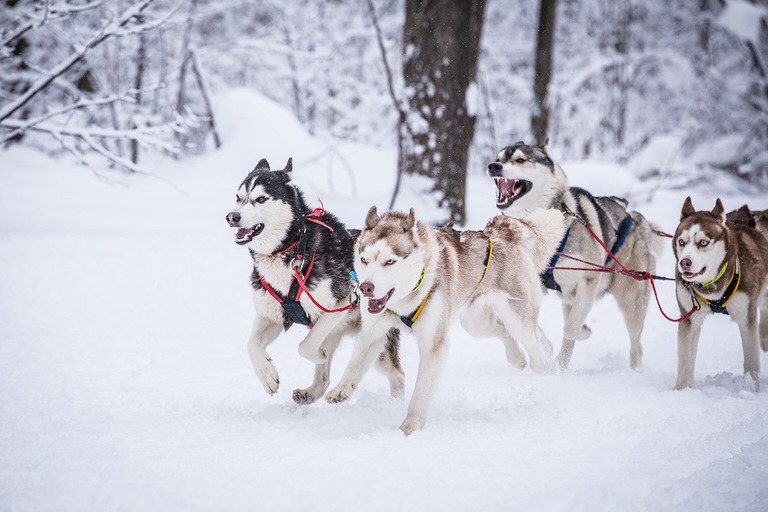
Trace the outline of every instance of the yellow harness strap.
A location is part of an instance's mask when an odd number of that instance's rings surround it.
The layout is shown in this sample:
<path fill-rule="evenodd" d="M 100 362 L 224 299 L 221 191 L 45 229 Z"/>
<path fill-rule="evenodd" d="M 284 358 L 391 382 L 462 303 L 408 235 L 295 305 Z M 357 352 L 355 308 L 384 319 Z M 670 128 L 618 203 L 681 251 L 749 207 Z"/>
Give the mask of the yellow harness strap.
<path fill-rule="evenodd" d="M 485 263 L 485 267 L 479 283 L 478 282 L 478 286 L 483 281 L 489 269 L 491 260 L 493 256 L 493 241 L 489 238 L 488 242 L 489 244 Z"/>
<path fill-rule="evenodd" d="M 706 287 L 718 281 L 724 274 L 727 268 L 728 264 L 727 260 L 721 268 L 719 272 L 716 277 L 709 281 L 703 282 L 699 285 L 702 287 Z"/>

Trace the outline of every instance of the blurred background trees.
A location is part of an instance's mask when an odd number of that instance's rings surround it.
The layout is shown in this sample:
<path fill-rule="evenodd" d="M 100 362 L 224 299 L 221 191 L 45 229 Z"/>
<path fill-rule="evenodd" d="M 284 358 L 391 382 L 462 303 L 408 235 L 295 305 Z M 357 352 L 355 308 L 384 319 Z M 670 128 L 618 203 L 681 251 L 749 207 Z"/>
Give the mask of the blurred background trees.
<path fill-rule="evenodd" d="M 621 162 L 644 178 L 665 177 L 666 186 L 682 186 L 708 172 L 725 173 L 746 186 L 768 188 L 768 0 L 569 0 L 534 2 L 526 0 L 370 0 L 289 1 L 200 0 L 0 0 L 0 139 L 3 145 L 30 144 L 51 151 L 67 151 L 91 166 L 107 164 L 126 171 L 149 171 L 147 157 L 159 153 L 179 157 L 217 145 L 209 92 L 240 86 L 252 88 L 289 108 L 310 132 L 333 139 L 348 139 L 389 147 L 400 141 L 404 186 L 420 188 L 455 221 L 463 219 L 463 173 L 480 171 L 504 144 L 549 137 L 551 150 L 557 158 L 601 158 Z M 539 30 L 547 7 L 553 28 L 550 46 Z M 550 50 L 551 78 L 544 77 L 546 52 Z"/>

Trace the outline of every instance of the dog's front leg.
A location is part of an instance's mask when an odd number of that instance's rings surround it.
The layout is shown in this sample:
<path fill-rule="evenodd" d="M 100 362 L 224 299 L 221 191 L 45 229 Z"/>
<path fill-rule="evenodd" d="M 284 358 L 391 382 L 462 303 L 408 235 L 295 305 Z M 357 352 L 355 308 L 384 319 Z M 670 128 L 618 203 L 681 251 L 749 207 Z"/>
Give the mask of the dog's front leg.
<path fill-rule="evenodd" d="M 327 313 L 321 315 L 310 330 L 306 337 L 300 344 L 298 348 L 299 354 L 304 358 L 318 365 L 326 362 L 328 358 L 325 348 L 323 344 L 333 330 L 343 321 L 347 322 L 347 315 L 352 314 L 358 314 L 349 310 L 342 313 Z"/>
<path fill-rule="evenodd" d="M 342 402 L 350 397 L 358 385 L 363 376 L 386 345 L 387 336 L 390 326 L 386 319 L 378 318 L 372 321 L 363 321 L 363 327 L 354 344 L 351 358 L 339 384 L 326 394 L 326 400 L 330 403 Z"/>
<path fill-rule="evenodd" d="M 275 393 L 279 386 L 279 377 L 270 357 L 266 351 L 266 347 L 275 340 L 282 330 L 282 324 L 271 320 L 262 316 L 257 316 L 254 322 L 248 344 L 248 352 L 255 372 L 260 381 L 267 393 L 271 395 Z"/>
<path fill-rule="evenodd" d="M 693 387 L 695 362 L 697 353 L 697 349 L 702 323 L 707 314 L 705 311 L 696 311 L 692 316 L 678 323 L 678 373 L 675 388 L 677 390 Z"/>
<path fill-rule="evenodd" d="M 440 376 L 443 368 L 447 349 L 446 328 L 444 323 L 437 325 L 428 325 L 428 322 L 424 322 L 425 328 L 417 330 L 415 329 L 420 357 L 418 372 L 412 397 L 409 403 L 407 415 L 400 427 L 403 433 L 407 436 L 415 431 L 423 428 L 427 410 L 431 402 Z M 418 332 L 422 330 L 427 332 Z"/>
<path fill-rule="evenodd" d="M 343 336 L 351 334 L 358 329 L 359 323 L 359 318 L 354 317 L 352 313 L 345 313 L 335 315 L 344 317 L 328 335 L 319 350 L 325 355 L 325 362 L 316 365 L 312 384 L 307 388 L 294 390 L 293 395 L 293 400 L 299 404 L 308 404 L 314 402 L 328 389 L 332 357 Z"/>

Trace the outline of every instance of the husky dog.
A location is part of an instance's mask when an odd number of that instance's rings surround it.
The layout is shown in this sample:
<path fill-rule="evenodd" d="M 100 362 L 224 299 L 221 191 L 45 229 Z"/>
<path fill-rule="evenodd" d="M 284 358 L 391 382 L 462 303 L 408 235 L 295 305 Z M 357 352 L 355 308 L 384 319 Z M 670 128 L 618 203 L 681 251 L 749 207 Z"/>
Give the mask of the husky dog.
<path fill-rule="evenodd" d="M 627 210 L 627 201 L 617 197 L 596 197 L 581 188 L 569 187 L 565 173 L 548 155 L 544 145 L 535 146 L 518 142 L 499 151 L 494 163 L 488 164 L 488 173 L 498 187 L 497 208 L 515 216 L 523 216 L 537 208 L 558 208 L 572 214 L 568 220 L 568 228 L 556 254 L 549 263 L 548 270 L 540 277 L 544 286 L 561 293 L 564 321 L 563 344 L 555 362 L 564 369 L 569 364 L 576 340 L 586 340 L 591 334 L 591 330 L 584 322 L 596 299 L 609 292 L 614 296 L 623 316 L 630 338 L 630 366 L 635 370 L 642 366 L 641 336 L 651 292 L 650 286 L 624 276 L 596 272 L 557 270 L 558 262 L 560 266 L 590 269 L 588 265 L 569 260 L 560 259 L 559 253 L 591 262 L 615 268 L 615 264 L 588 231 L 583 223 L 576 220 L 575 216 L 587 223 L 628 268 L 654 272 L 656 259 L 663 249 L 662 240 L 654 234 L 655 228 L 639 212 Z"/>
<path fill-rule="evenodd" d="M 291 182 L 292 160 L 288 160 L 284 170 L 271 170 L 267 161 L 263 158 L 238 187 L 235 207 L 226 217 L 229 225 L 236 228 L 235 242 L 249 249 L 254 265 L 251 277 L 256 314 L 248 344 L 248 351 L 255 372 L 268 394 L 275 394 L 279 384 L 278 374 L 266 350 L 267 346 L 294 323 L 310 326 L 310 337 L 321 338 L 318 346 L 325 356 L 322 362 L 317 364 L 312 385 L 307 388 L 294 390 L 293 399 L 298 403 L 311 403 L 323 394 L 328 386 L 331 358 L 342 336 L 359 331 L 360 315 L 356 308 L 351 307 L 353 238 L 336 217 L 320 209 L 310 210 L 301 193 Z M 403 374 L 400 368 L 397 349 L 399 330 L 388 333 L 379 366 L 389 378 L 392 394 L 402 395 Z M 325 313 L 320 308 L 347 310 L 334 313 Z"/>
<path fill-rule="evenodd" d="M 498 337 L 503 340 L 509 362 L 521 368 L 526 364 L 518 342 L 528 353 L 532 370 L 547 374 L 550 369 L 551 345 L 547 348 L 538 334 L 537 320 L 542 294 L 538 276 L 555 250 L 565 230 L 564 216 L 556 210 L 541 210 L 522 220 L 499 216 L 492 219 L 483 231 L 465 231 L 456 238 L 450 229 L 436 229 L 416 220 L 413 208 L 409 213 L 389 212 L 380 216 L 374 206 L 367 214 L 364 228 L 355 244 L 355 270 L 360 281 L 362 334 L 355 344 L 351 360 L 339 384 L 325 396 L 329 402 L 341 402 L 350 396 L 375 356 L 381 351 L 382 335 L 395 327 L 411 329 L 417 340 L 420 357 L 418 375 L 406 417 L 400 428 L 407 435 L 423 427 L 426 410 L 432 398 L 445 356 L 447 331 L 454 315 L 464 306 L 461 323 L 473 335 Z"/>
<path fill-rule="evenodd" d="M 689 317 L 678 324 L 678 374 L 675 390 L 692 387 L 699 335 L 704 319 L 711 313 L 726 313 L 738 324 L 742 339 L 744 372 L 750 375 L 758 388 L 760 366 L 758 342 L 764 351 L 768 351 L 768 239 L 757 229 L 750 227 L 749 210 L 745 208 L 729 213 L 727 222 L 722 203 L 718 198 L 713 211 L 696 211 L 689 196 L 683 204 L 680 223 L 673 238 L 673 248 L 676 259 L 676 292 L 681 314 L 696 309 Z"/>

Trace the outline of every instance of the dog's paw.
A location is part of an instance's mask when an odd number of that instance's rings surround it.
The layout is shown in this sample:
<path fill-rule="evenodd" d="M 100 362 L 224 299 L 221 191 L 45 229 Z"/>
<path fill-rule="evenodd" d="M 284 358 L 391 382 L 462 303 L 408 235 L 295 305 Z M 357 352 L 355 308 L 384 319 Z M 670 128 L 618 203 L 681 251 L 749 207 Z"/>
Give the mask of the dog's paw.
<path fill-rule="evenodd" d="M 325 398 L 327 402 L 332 403 L 340 403 L 348 399 L 352 394 L 354 390 L 354 386 L 350 384 L 340 384 L 332 390 L 326 394 Z"/>
<path fill-rule="evenodd" d="M 327 360 L 327 355 L 325 349 L 319 348 L 318 350 L 311 345 L 304 341 L 299 345 L 298 350 L 300 356 L 310 361 L 315 364 L 324 364 Z"/>
<path fill-rule="evenodd" d="M 584 324 L 583 323 L 580 330 L 575 338 L 578 341 L 582 341 L 587 339 L 592 335 L 592 331 L 590 327 L 588 325 Z"/>
<path fill-rule="evenodd" d="M 265 359 L 254 367 L 255 372 L 266 392 L 271 395 L 277 392 L 279 385 L 279 376 L 273 364 L 267 359 Z"/>
<path fill-rule="evenodd" d="M 318 399 L 318 395 L 315 391 L 310 388 L 304 389 L 294 389 L 292 396 L 294 402 L 300 405 L 307 405 L 312 403 Z"/>
<path fill-rule="evenodd" d="M 405 434 L 403 435 L 408 436 L 414 432 L 422 429 L 425 421 L 421 418 L 409 415 L 405 419 L 401 425 L 400 430 Z"/>
<path fill-rule="evenodd" d="M 674 390 L 678 391 L 686 389 L 694 389 L 693 382 L 686 381 L 682 381 L 678 380 L 674 388 Z"/>
<path fill-rule="evenodd" d="M 546 374 L 550 374 L 552 370 L 552 364 L 550 360 L 545 358 L 545 359 L 536 360 L 532 359 L 530 364 L 531 368 L 535 373 L 544 375 Z"/>

